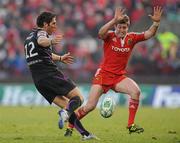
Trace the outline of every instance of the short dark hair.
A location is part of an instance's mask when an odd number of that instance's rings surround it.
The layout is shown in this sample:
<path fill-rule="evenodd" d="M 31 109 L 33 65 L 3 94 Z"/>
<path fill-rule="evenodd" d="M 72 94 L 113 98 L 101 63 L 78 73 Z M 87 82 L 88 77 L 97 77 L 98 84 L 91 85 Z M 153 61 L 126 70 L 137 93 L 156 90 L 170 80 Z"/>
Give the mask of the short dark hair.
<path fill-rule="evenodd" d="M 56 17 L 56 14 L 49 12 L 43 12 L 37 17 L 36 24 L 37 26 L 42 28 L 44 26 L 44 22 L 48 24 L 51 22 L 54 17 Z"/>

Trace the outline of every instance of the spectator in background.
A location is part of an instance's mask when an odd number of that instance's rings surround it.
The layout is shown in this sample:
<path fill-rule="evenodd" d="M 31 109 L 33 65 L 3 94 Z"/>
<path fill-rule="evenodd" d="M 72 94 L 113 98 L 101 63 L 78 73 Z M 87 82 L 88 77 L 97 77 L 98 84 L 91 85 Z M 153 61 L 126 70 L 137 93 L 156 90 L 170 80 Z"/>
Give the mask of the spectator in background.
<path fill-rule="evenodd" d="M 177 49 L 179 40 L 177 36 L 173 33 L 168 31 L 164 31 L 163 33 L 159 33 L 157 36 L 157 37 L 160 42 L 162 46 L 162 53 L 161 53 L 163 58 L 166 59 L 166 58 L 175 59 L 176 57 Z"/>
<path fill-rule="evenodd" d="M 146 0 L 100 0 L 96 1 L 92 0 L 49 0 L 20 0 L 8 1 L 2 0 L 4 1 L 0 1 L 0 44 L 2 41 L 0 53 L 4 55 L 0 58 L 1 62 L 0 68 L 1 66 L 0 74 L 2 73 L 2 78 L 17 77 L 27 77 L 27 71 L 26 66 L 22 64 L 20 69 L 18 64 L 26 62 L 23 56 L 22 45 L 23 41 L 27 35 L 27 34 L 34 26 L 36 22 L 31 20 L 39 13 L 45 10 L 53 10 L 57 13 L 63 13 L 63 15 L 59 15 L 57 18 L 60 27 L 65 34 L 65 39 L 68 39 L 63 41 L 63 46 L 66 49 L 57 52 L 61 54 L 68 50 L 70 50 L 73 55 L 78 48 L 79 42 L 82 38 L 88 38 L 92 39 L 97 37 L 97 32 L 99 28 L 113 17 L 113 13 L 112 9 L 117 5 L 121 5 L 126 8 L 128 14 L 132 20 L 132 29 L 134 25 L 138 25 L 135 31 L 139 29 L 145 25 L 143 21 L 144 15 L 144 10 L 149 11 L 151 7 L 157 5 L 162 5 L 165 9 L 165 11 L 161 27 L 166 24 L 169 25 L 169 32 L 175 33 L 179 37 L 180 35 L 178 22 L 180 22 L 180 2 L 177 0 L 163 0 L 159 1 L 153 0 L 154 1 Z M 98 66 L 98 64 L 94 58 L 95 57 L 101 59 L 101 52 L 96 53 L 96 54 L 87 52 L 87 55 L 91 57 L 84 62 L 80 62 L 79 65 L 80 67 L 84 67 L 87 61 L 89 63 L 92 57 L 95 65 Z M 71 69 L 71 67 L 65 67 L 66 72 L 71 72 L 72 77 L 77 77 L 76 75 L 77 71 Z M 15 34 L 15 40 L 12 45 L 8 36 L 13 30 Z M 95 71 L 91 68 L 87 74 L 83 72 L 88 78 L 88 80 Z M 152 74 L 146 67 L 145 63 L 142 67 L 145 71 L 144 73 Z M 96 40 L 97 45 L 96 50 L 99 50 L 100 41 Z M 150 57 L 146 55 L 146 60 L 151 62 Z M 162 73 L 162 71 L 157 69 L 156 73 Z M 77 60 L 81 61 L 80 56 L 77 56 Z M 177 69 L 172 67 L 172 73 Z M 136 60 L 143 60 L 141 56 Z M 146 42 L 145 47 L 150 48 Z M 11 67 L 12 63 L 15 63 L 13 68 Z M 135 65 L 131 65 L 132 68 L 136 68 Z M 16 62 L 18 57 L 19 61 L 20 62 Z M 142 22 L 142 26 L 138 24 Z M 148 26 L 148 21 L 145 20 Z M 134 72 L 137 74 L 138 70 Z M 133 53 L 136 54 L 136 51 Z"/>

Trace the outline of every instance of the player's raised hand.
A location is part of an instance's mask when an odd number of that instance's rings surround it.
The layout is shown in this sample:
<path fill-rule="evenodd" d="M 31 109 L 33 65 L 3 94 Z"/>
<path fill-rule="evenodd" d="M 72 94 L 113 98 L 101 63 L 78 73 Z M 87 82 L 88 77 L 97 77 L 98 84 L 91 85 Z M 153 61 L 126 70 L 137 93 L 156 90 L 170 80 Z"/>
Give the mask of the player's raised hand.
<path fill-rule="evenodd" d="M 62 40 L 64 35 L 62 34 L 57 34 L 57 36 L 56 34 L 52 40 L 52 44 L 54 45 L 59 44 Z"/>
<path fill-rule="evenodd" d="M 114 20 L 117 22 L 123 19 L 124 17 L 124 15 L 125 9 L 121 8 L 122 7 L 117 7 L 115 10 Z"/>
<path fill-rule="evenodd" d="M 163 9 L 159 6 L 155 6 L 157 7 L 154 7 L 153 15 L 149 15 L 151 19 L 155 22 L 160 22 L 161 16 L 163 12 Z"/>
<path fill-rule="evenodd" d="M 74 57 L 70 55 L 70 52 L 67 53 L 62 56 L 61 57 L 61 61 L 66 64 L 73 64 L 74 62 Z"/>

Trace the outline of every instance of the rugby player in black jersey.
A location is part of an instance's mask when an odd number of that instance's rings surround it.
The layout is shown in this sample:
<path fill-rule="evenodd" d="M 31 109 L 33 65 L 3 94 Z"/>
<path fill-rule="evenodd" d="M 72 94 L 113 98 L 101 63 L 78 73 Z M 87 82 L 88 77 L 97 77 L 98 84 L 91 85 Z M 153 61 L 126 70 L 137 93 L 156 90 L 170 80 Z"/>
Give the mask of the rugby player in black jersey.
<path fill-rule="evenodd" d="M 68 121 L 75 126 L 75 127 L 82 136 L 84 140 L 96 138 L 93 134 L 91 134 L 84 128 L 74 112 L 78 107 L 80 107 L 83 101 L 83 97 L 80 92 L 80 91 L 73 81 L 71 80 L 60 71 L 54 61 L 62 62 L 68 64 L 72 64 L 74 61 L 72 56 L 68 53 L 60 56 L 52 52 L 53 46 L 60 43 L 63 39 L 63 35 L 59 34 L 51 36 L 57 29 L 56 15 L 50 12 L 42 12 L 37 18 L 36 22 L 37 28 L 33 29 L 27 37 L 24 43 L 26 60 L 32 75 L 33 80 L 36 88 L 47 101 L 51 104 L 53 103 L 60 107 L 65 109 L 59 111 L 60 118 L 59 123 L 59 127 L 63 129 L 64 122 Z"/>

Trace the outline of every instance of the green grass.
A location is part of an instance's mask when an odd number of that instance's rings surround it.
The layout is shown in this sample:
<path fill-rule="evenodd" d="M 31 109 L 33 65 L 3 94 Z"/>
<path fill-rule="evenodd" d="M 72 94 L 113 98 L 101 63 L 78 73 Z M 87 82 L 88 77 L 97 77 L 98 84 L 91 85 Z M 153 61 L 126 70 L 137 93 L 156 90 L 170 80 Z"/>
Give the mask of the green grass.
<path fill-rule="evenodd" d="M 82 121 L 85 127 L 100 138 L 102 139 L 99 141 L 92 140 L 86 142 L 93 143 L 97 142 L 102 143 L 180 143 L 180 109 L 156 109 L 141 107 L 137 115 L 136 119 L 137 123 L 145 128 L 145 132 L 142 134 L 133 134 L 129 135 L 125 127 L 126 127 L 128 112 L 127 108 L 120 108 L 116 108 L 116 109 L 112 117 L 108 119 L 102 118 L 97 110 L 91 113 L 85 118 Z M 81 136 L 75 131 L 72 137 L 66 138 L 63 136 L 65 129 L 59 130 L 57 126 L 58 118 L 57 112 L 59 108 L 53 107 L 0 107 L 0 143 L 77 143 L 81 142 Z"/>

